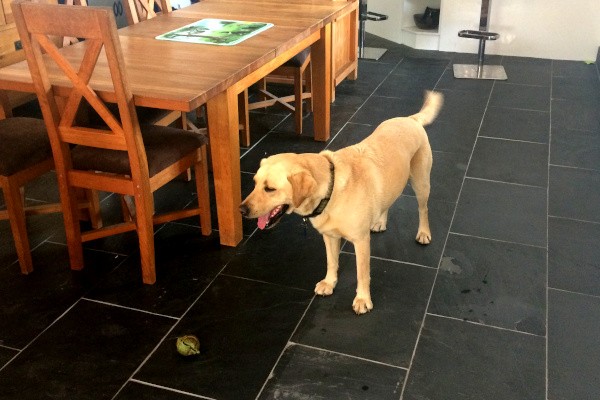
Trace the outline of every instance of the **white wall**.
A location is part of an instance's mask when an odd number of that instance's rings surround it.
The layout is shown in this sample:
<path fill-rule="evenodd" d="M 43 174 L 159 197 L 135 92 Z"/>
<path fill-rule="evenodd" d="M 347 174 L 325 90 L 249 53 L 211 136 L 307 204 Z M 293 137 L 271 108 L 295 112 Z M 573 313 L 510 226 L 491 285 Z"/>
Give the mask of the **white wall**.
<path fill-rule="evenodd" d="M 374 12 L 388 15 L 388 19 L 384 21 L 366 21 L 366 31 L 376 35 L 398 43 L 402 43 L 402 33 L 401 28 L 403 24 L 403 0 L 368 0 L 368 10 Z"/>
<path fill-rule="evenodd" d="M 496 54 L 572 60 L 595 60 L 600 44 L 600 0 L 491 0 L 492 7 L 490 15 L 489 31 L 500 33 L 500 38 L 496 41 L 489 41 L 486 46 L 486 54 Z M 478 40 L 459 38 L 456 33 L 463 29 L 478 29 L 481 0 L 441 0 L 441 5 L 439 50 L 445 51 L 477 53 Z M 430 0 L 369 0 L 368 4 L 370 10 L 390 15 L 390 20 L 402 21 L 405 1 L 411 4 L 419 1 L 423 2 L 423 10 Z M 403 43 L 400 26 L 385 23 L 389 21 L 367 23 L 367 31 L 398 43 Z"/>

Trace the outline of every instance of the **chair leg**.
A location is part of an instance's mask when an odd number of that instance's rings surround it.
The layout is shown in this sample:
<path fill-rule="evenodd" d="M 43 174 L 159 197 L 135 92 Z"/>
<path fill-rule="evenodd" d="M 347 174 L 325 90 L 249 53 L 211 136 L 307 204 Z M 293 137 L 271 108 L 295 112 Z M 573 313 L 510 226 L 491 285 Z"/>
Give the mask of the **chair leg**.
<path fill-rule="evenodd" d="M 238 95 L 238 113 L 240 129 L 241 136 L 240 139 L 240 144 L 244 147 L 249 147 L 251 141 L 250 134 L 249 117 L 248 94 L 248 90 L 247 88 Z"/>
<path fill-rule="evenodd" d="M 84 266 L 82 241 L 79 220 L 78 198 L 76 188 L 68 187 L 63 178 L 59 180 L 59 187 L 61 199 L 61 205 L 65 229 L 66 240 L 69 254 L 70 264 L 72 270 L 81 270 Z"/>
<path fill-rule="evenodd" d="M 10 180 L 6 180 L 4 194 L 10 225 L 22 274 L 27 274 L 33 271 L 33 266 L 26 226 L 25 211 L 20 189 L 17 185 L 10 184 Z"/>
<path fill-rule="evenodd" d="M 144 284 L 153 284 L 156 282 L 155 259 L 154 234 L 153 215 L 153 196 L 150 190 L 142 191 L 135 193 L 136 223 L 139 242 L 142 274 L 142 279 Z"/>
<path fill-rule="evenodd" d="M 312 70 L 311 63 L 309 63 L 305 71 L 304 71 L 306 86 L 305 91 L 309 93 L 311 93 L 311 97 L 307 98 L 306 105 L 308 111 L 312 113 L 313 111 L 312 100 Z"/>
<path fill-rule="evenodd" d="M 89 206 L 87 210 L 91 224 L 94 229 L 100 229 L 103 225 L 100 209 L 99 198 L 97 190 L 85 190 L 86 198 L 88 202 Z"/>
<path fill-rule="evenodd" d="M 209 190 L 208 169 L 206 145 L 201 149 L 202 155 L 202 159 L 195 166 L 196 187 L 198 199 L 198 204 L 201 211 L 200 216 L 200 223 L 202 234 L 208 237 L 212 232 L 210 205 L 210 195 Z"/>
<path fill-rule="evenodd" d="M 303 110 L 302 106 L 303 100 L 302 101 L 303 87 L 303 74 L 301 69 L 297 69 L 294 73 L 294 89 L 295 99 L 294 103 L 295 112 L 294 110 L 295 122 L 295 130 L 298 135 L 302 134 Z"/>

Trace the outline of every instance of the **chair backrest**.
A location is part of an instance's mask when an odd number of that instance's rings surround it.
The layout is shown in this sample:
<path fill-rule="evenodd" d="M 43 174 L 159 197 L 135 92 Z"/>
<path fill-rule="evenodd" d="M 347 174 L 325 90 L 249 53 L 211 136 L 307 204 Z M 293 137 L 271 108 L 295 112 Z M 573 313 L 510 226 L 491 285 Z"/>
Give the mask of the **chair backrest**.
<path fill-rule="evenodd" d="M 77 6 L 38 4 L 23 0 L 12 3 L 13 12 L 26 55 L 31 74 L 53 149 L 57 171 L 66 173 L 72 169 L 70 150 L 72 144 L 105 149 L 127 151 L 133 180 L 140 179 L 140 175 L 148 175 L 147 161 L 132 95 L 125 72 L 125 66 L 114 17 L 111 9 Z M 116 99 L 119 112 L 118 118 L 111 113 L 99 94 L 88 84 L 97 65 L 110 71 L 111 81 L 106 82 L 108 89 L 103 84 L 102 93 Z M 52 40 L 51 36 L 70 36 L 80 38 L 85 42 L 72 46 L 80 46 L 84 53 L 80 65 L 74 67 Z M 108 129 L 77 126 L 77 113 L 84 100 L 101 116 Z M 73 87 L 61 108 L 57 102 L 57 89 L 52 83 L 58 76 L 68 78 Z M 94 172 L 88 172 L 91 178 Z"/>
<path fill-rule="evenodd" d="M 124 0 L 124 6 L 127 18 L 128 24 L 132 25 L 137 23 L 155 17 L 159 13 L 167 13 L 172 11 L 170 0 Z M 160 11 L 155 11 L 157 7 Z"/>

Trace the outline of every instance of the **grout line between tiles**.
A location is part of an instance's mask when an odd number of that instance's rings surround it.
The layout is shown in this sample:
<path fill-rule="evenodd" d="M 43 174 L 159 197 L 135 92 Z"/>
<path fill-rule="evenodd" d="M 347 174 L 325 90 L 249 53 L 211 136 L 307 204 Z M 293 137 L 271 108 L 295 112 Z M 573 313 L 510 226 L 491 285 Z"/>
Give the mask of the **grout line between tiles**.
<path fill-rule="evenodd" d="M 0 343 L 0 348 L 2 348 L 11 350 L 19 352 L 21 351 L 20 349 L 9 346 L 8 346 L 1 344 Z"/>
<path fill-rule="evenodd" d="M 345 353 L 343 353 L 331 350 L 308 345 L 296 342 L 289 342 L 289 345 L 293 345 L 306 348 L 315 350 L 325 352 L 355 359 L 372 363 L 406 371 L 407 368 L 395 365 L 374 360 Z"/>
<path fill-rule="evenodd" d="M 505 141 L 512 142 L 525 143 L 541 145 L 548 145 L 548 143 L 532 141 L 523 140 L 507 138 L 487 136 L 481 135 L 480 138 L 483 138 L 493 140 Z"/>
<path fill-rule="evenodd" d="M 469 237 L 486 240 L 503 243 L 512 244 L 542 249 L 547 249 L 545 248 L 547 247 L 530 244 L 517 242 L 498 239 L 480 236 L 455 232 L 450 230 L 449 233 L 458 236 Z"/>
<path fill-rule="evenodd" d="M 82 300 L 80 298 L 69 307 L 58 317 L 51 322 L 50 324 L 31 340 L 8 361 L 4 365 L 0 367 L 0 372 L 5 368 L 17 357 L 25 350 L 34 342 L 47 331 L 59 321 L 72 309 Z"/>
<path fill-rule="evenodd" d="M 595 172 L 599 172 L 599 170 L 597 169 L 580 167 L 568 166 L 569 165 L 555 164 L 549 163 L 549 166 L 553 167 L 569 169 L 586 171 Z"/>
<path fill-rule="evenodd" d="M 209 400 L 216 400 L 213 398 L 204 396 L 172 388 L 160 385 L 155 384 L 148 382 L 136 379 L 132 379 L 129 381 L 134 382 L 143 385 L 151 387 L 165 390 L 171 392 L 182 394 L 196 398 L 204 399 Z"/>
<path fill-rule="evenodd" d="M 545 259 L 546 275 L 546 280 L 545 284 L 546 288 L 545 299 L 545 326 L 546 328 L 545 343 L 545 398 L 548 399 L 549 380 L 549 357 L 548 353 L 549 341 L 549 262 L 549 235 L 550 191 L 550 170 L 552 134 L 552 109 L 553 103 L 552 99 L 553 87 L 553 81 L 552 76 L 555 62 L 551 61 L 550 70 L 550 94 L 549 117 L 549 124 L 548 131 L 549 135 L 548 140 L 548 153 L 547 160 L 548 164 L 547 175 L 546 202 L 546 255 Z"/>
<path fill-rule="evenodd" d="M 439 264 L 444 255 L 445 250 L 450 234 L 450 230 L 454 221 L 459 202 L 467 175 L 468 170 L 473 156 L 481 128 L 490 103 L 496 82 L 494 81 L 491 86 L 487 101 L 479 122 L 479 126 L 477 131 L 477 135 L 473 144 L 471 150 L 463 178 L 449 225 L 448 231 L 442 247 Z M 405 391 L 409 380 L 412 366 L 417 350 L 425 323 L 438 275 L 439 275 L 439 267 L 435 274 L 425 309 L 424 315 L 420 325 L 407 372 L 401 391 L 400 400 L 403 400 Z"/>
<path fill-rule="evenodd" d="M 427 312 L 427 315 L 433 316 L 446 319 L 458 321 L 471 324 L 476 325 L 487 328 L 500 330 L 505 331 L 537 337 L 545 339 L 546 335 L 540 335 L 524 331 L 517 330 L 494 325 L 487 324 L 460 318 L 433 313 Z"/>
<path fill-rule="evenodd" d="M 548 289 L 548 290 L 552 290 L 560 292 L 572 294 L 580 296 L 590 297 L 591 298 L 600 299 L 600 295 L 596 295 L 587 293 L 577 292 L 573 291 L 549 286 Z"/>
<path fill-rule="evenodd" d="M 594 224 L 598 225 L 600 222 L 596 221 L 592 221 L 579 219 L 568 217 L 553 215 L 549 214 L 548 217 L 550 218 L 566 220 L 572 221 L 579 222 Z"/>
<path fill-rule="evenodd" d="M 311 290 L 302 288 L 285 285 L 277 283 L 270 282 L 262 280 L 250 278 L 232 274 L 225 273 L 221 273 L 220 276 L 224 276 L 242 280 L 263 284 L 276 287 L 295 290 L 299 291 L 310 292 L 310 291 Z"/>
<path fill-rule="evenodd" d="M 496 183 L 500 183 L 510 185 L 525 187 L 535 188 L 546 189 L 546 187 L 542 186 L 525 184 L 495 180 L 483 178 L 469 176 L 465 176 L 465 179 L 475 180 L 480 181 Z M 467 167 L 467 174 L 468 172 L 468 165 Z M 469 162 L 470 164 L 470 159 Z"/>
<path fill-rule="evenodd" d="M 169 315 L 152 312 L 145 310 L 137 308 L 129 307 L 117 304 L 99 300 L 93 299 L 84 296 L 80 299 L 95 303 L 127 310 L 139 312 L 156 316 L 172 319 L 178 321 L 180 318 L 172 316 Z"/>

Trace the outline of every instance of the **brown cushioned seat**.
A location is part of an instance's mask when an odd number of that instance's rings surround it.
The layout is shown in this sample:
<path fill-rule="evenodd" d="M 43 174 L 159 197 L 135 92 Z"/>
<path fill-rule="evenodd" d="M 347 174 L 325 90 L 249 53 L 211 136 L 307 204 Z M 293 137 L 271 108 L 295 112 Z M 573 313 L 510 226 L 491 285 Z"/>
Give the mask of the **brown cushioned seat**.
<path fill-rule="evenodd" d="M 302 66 L 310 54 L 310 48 L 307 48 L 299 53 L 283 64 L 285 66 L 289 66 L 298 68 Z"/>
<path fill-rule="evenodd" d="M 148 163 L 149 177 L 153 177 L 157 173 L 208 142 L 206 137 L 191 131 L 185 131 L 176 128 L 152 125 L 140 126 Z M 125 151 L 111 150 L 89 147 L 78 145 L 71 151 L 74 169 L 85 170 L 90 170 L 129 175 L 131 174 L 129 160 Z"/>
<path fill-rule="evenodd" d="M 40 119 L 21 117 L 15 117 L 0 120 L 0 175 L 5 176 L 9 176 L 19 171 L 34 165 L 52 156 L 52 152 L 44 121 Z"/>

